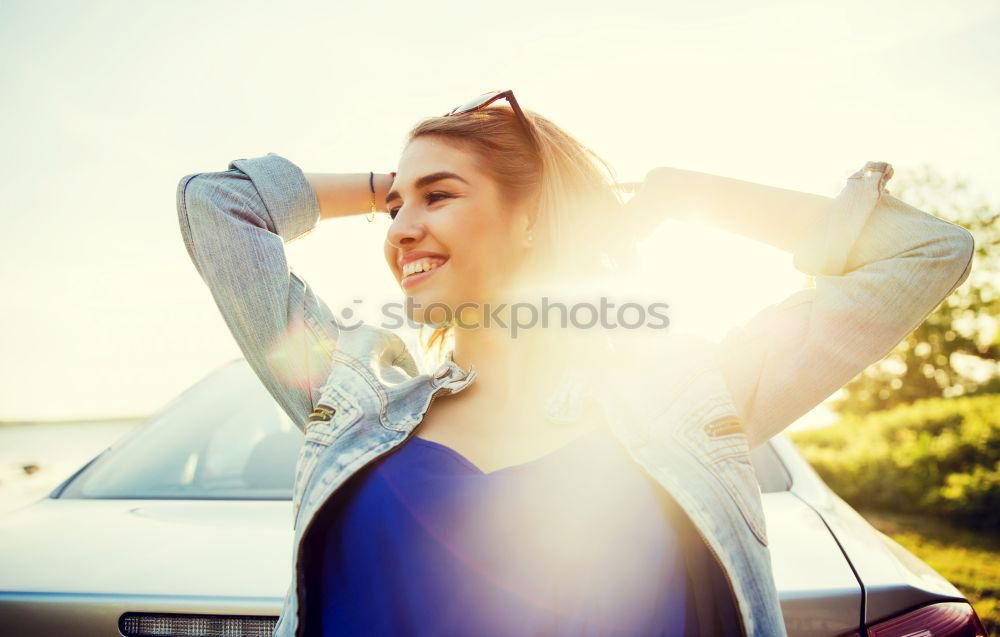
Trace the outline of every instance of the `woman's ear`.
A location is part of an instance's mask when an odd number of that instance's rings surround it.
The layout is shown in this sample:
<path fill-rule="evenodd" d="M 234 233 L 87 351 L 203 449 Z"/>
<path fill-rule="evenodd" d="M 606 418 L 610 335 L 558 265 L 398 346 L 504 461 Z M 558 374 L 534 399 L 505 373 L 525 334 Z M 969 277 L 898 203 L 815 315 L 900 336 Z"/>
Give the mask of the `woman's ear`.
<path fill-rule="evenodd" d="M 534 243 L 534 238 L 532 230 L 533 222 L 532 217 L 524 211 L 519 211 L 515 213 L 514 221 L 515 235 L 523 248 L 528 249 L 532 248 Z"/>

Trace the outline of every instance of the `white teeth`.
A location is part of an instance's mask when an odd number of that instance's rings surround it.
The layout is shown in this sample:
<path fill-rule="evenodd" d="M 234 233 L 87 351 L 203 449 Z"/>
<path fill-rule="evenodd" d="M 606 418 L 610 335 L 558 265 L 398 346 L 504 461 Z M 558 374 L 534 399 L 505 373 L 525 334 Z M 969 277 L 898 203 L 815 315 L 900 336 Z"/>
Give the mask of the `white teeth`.
<path fill-rule="evenodd" d="M 429 257 L 427 258 L 419 259 L 403 265 L 402 272 L 404 277 L 417 273 L 432 270 L 444 263 L 445 260 L 438 258 Z"/>

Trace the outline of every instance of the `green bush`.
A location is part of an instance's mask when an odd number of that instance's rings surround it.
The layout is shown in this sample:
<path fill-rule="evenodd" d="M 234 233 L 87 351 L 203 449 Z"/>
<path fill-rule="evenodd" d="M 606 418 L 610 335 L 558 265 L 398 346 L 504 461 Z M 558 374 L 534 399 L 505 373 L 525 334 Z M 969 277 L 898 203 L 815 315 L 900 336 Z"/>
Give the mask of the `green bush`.
<path fill-rule="evenodd" d="M 1000 395 L 990 394 L 967 397 L 926 399 L 863 417 L 847 417 L 831 427 L 793 432 L 788 435 L 816 470 L 839 495 L 856 507 L 904 513 L 931 514 L 946 517 L 969 527 L 987 530 L 1000 530 Z"/>

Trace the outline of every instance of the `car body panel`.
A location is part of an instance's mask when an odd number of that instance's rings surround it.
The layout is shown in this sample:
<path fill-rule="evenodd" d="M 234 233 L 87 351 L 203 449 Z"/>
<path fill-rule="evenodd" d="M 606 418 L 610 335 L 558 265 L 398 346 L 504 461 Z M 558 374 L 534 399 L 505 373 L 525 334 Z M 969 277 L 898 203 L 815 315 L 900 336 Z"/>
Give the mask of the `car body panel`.
<path fill-rule="evenodd" d="M 873 527 L 857 512 L 831 490 L 786 437 L 777 436 L 769 442 L 793 477 L 792 492 L 814 509 L 824 520 L 843 549 L 863 585 L 865 594 L 864 622 L 868 625 L 924 604 L 943 601 L 967 601 L 966 597 L 952 584 L 926 564 L 893 540 Z"/>
<path fill-rule="evenodd" d="M 861 587 L 837 543 L 818 514 L 792 492 L 763 494 L 763 502 L 767 523 L 775 582 L 778 589 L 786 628 L 790 635 L 829 636 L 857 630 L 861 615 L 862 593 Z"/>
<path fill-rule="evenodd" d="M 266 598 L 209 596 L 205 597 L 184 596 L 70 593 L 18 592 L 0 591 L 0 637 L 51 636 L 96 637 L 121 637 L 118 620 L 123 614 L 137 609 L 152 613 L 200 614 L 230 616 L 250 615 L 255 616 L 276 617 L 281 607 L 281 599 Z"/>
<path fill-rule="evenodd" d="M 831 508 L 822 512 L 847 553 L 865 585 L 866 593 L 865 621 L 869 624 L 894 616 L 902 610 L 940 601 L 966 601 L 965 596 L 951 583 L 892 539 L 876 530 L 862 517 L 839 498 L 834 498 Z"/>

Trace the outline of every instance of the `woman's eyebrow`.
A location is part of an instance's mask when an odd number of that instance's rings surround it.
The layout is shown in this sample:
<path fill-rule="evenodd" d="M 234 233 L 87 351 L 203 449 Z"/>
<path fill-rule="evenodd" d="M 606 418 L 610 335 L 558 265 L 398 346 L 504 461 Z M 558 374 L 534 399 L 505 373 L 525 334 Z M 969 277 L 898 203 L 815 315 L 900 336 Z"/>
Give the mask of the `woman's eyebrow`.
<path fill-rule="evenodd" d="M 418 178 L 415 183 L 415 188 L 421 188 L 434 182 L 445 179 L 455 179 L 467 184 L 470 183 L 460 176 L 454 173 L 446 171 L 439 171 Z M 401 198 L 397 190 L 393 189 L 387 195 L 385 201 L 388 205 L 390 201 Z"/>

